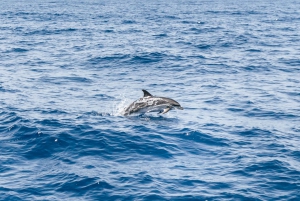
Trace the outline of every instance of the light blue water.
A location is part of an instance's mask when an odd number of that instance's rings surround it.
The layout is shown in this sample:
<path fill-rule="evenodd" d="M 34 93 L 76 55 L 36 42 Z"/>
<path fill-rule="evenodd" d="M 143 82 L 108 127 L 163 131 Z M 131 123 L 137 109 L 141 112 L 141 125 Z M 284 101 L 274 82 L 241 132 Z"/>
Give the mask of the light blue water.
<path fill-rule="evenodd" d="M 60 1 L 1 1 L 0 9 L 0 200 L 300 200 L 300 18 L 300 3 L 296 1 L 241 1 L 153 1 Z M 120 115 L 120 111 L 143 94 L 141 89 L 146 89 L 154 95 L 169 97 L 179 102 L 186 109 L 182 111 L 171 111 L 164 115 L 154 114 L 127 118 Z"/>

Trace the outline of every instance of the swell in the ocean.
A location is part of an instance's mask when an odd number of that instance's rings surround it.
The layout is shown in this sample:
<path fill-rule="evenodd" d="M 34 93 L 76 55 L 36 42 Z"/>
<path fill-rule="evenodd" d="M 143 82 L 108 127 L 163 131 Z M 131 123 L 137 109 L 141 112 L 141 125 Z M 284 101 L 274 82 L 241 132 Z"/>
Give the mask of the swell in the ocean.
<path fill-rule="evenodd" d="M 258 2 L 214 1 L 159 1 L 155 2 L 119 1 L 100 2 L 94 1 L 13 1 L 1 1 L 0 9 L 0 200 L 300 200 L 300 146 L 299 40 L 300 4 L 295 1 Z M 180 103 L 184 110 L 172 110 L 165 114 L 150 113 L 145 115 L 123 116 L 122 111 L 132 102 L 143 96 L 142 88 L 154 95 L 172 98 Z"/>

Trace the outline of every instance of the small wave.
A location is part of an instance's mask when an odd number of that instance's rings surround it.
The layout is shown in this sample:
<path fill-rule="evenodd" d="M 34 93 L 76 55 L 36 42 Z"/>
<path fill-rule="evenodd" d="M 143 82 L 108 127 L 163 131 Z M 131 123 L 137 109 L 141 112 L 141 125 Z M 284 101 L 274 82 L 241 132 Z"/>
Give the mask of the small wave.
<path fill-rule="evenodd" d="M 144 64 L 149 63 L 157 62 L 161 61 L 165 56 L 166 58 L 166 55 L 158 52 L 152 52 L 150 53 L 145 53 L 138 55 L 133 56 L 129 61 L 131 63 L 140 63 Z"/>
<path fill-rule="evenodd" d="M 122 24 L 135 24 L 137 22 L 134 20 L 124 20 L 123 19 Z"/>
<path fill-rule="evenodd" d="M 300 66 L 300 59 L 280 59 L 279 62 L 282 63 L 283 63 L 289 66 L 298 67 Z"/>
<path fill-rule="evenodd" d="M 112 33 L 116 32 L 112 29 L 107 29 L 103 31 L 106 33 Z"/>
<path fill-rule="evenodd" d="M 195 46 L 197 47 L 197 48 L 205 50 L 206 49 L 210 49 L 211 47 L 211 45 L 205 44 L 200 44 Z"/>
<path fill-rule="evenodd" d="M 267 130 L 265 130 L 257 128 L 253 128 L 251 129 L 250 129 L 239 131 L 234 132 L 234 133 L 248 138 L 251 137 L 259 137 L 264 136 L 269 137 L 273 135 L 271 131 Z"/>
<path fill-rule="evenodd" d="M 277 119 L 296 119 L 300 116 L 298 116 L 294 114 L 285 112 L 277 111 L 270 111 L 259 108 L 254 108 L 249 111 L 246 111 L 244 115 L 250 117 L 258 117 L 262 118 Z"/>
<path fill-rule="evenodd" d="M 41 36 L 48 35 L 56 35 L 60 34 L 76 32 L 79 29 L 73 28 L 66 28 L 62 29 L 47 29 L 35 30 L 31 30 L 24 33 L 24 34 L 28 36 L 37 35 L 43 35 Z"/>
<path fill-rule="evenodd" d="M 168 37 L 169 36 L 165 33 L 161 33 L 161 34 L 152 35 L 158 38 Z"/>
<path fill-rule="evenodd" d="M 112 54 L 114 55 L 100 56 L 94 57 L 89 59 L 88 62 L 92 64 L 105 63 L 109 63 L 120 62 L 125 60 L 129 58 L 129 55 L 123 54 Z"/>
<path fill-rule="evenodd" d="M 8 50 L 4 53 L 22 53 L 27 52 L 30 50 L 23 48 L 18 48 L 20 47 L 16 48 L 13 48 L 9 50 Z"/>
<path fill-rule="evenodd" d="M 58 85 L 70 82 L 85 83 L 90 83 L 94 82 L 90 79 L 85 77 L 77 76 L 62 76 L 56 77 L 44 76 L 39 78 L 41 82 L 45 82 L 49 83 L 58 84 Z"/>
<path fill-rule="evenodd" d="M 259 49 L 255 49 L 254 48 L 250 49 L 247 49 L 244 51 L 249 52 L 261 52 L 263 51 Z"/>
<path fill-rule="evenodd" d="M 173 132 L 173 134 L 169 134 L 169 135 L 176 136 L 183 139 L 207 145 L 212 146 L 218 147 L 229 146 L 228 141 L 227 139 L 223 138 L 216 137 L 210 134 L 203 133 L 199 131 L 187 128 L 186 128 Z"/>
<path fill-rule="evenodd" d="M 82 195 L 86 194 L 85 193 L 95 189 L 97 189 L 99 188 L 103 190 L 106 189 L 111 189 L 115 187 L 111 185 L 105 181 L 98 181 L 97 178 L 92 178 L 84 177 L 72 174 L 74 175 L 69 175 L 70 179 L 69 181 L 62 181 L 56 182 L 55 186 L 57 186 L 56 191 L 61 192 L 76 193 L 81 192 Z"/>
<path fill-rule="evenodd" d="M 102 99 L 100 100 L 113 100 L 114 98 L 114 97 L 106 95 L 107 94 L 97 94 L 94 96 L 99 97 Z"/>
<path fill-rule="evenodd" d="M 198 28 L 195 27 L 191 28 L 187 31 L 189 32 L 197 34 L 201 34 L 201 33 L 205 32 L 205 30 Z"/>

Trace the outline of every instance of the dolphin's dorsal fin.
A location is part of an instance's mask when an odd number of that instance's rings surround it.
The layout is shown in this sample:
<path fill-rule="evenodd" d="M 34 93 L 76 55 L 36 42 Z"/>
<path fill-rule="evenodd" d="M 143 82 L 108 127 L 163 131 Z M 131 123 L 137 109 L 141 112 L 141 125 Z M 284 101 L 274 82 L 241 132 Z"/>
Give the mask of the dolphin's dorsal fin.
<path fill-rule="evenodd" d="M 149 92 L 143 89 L 142 91 L 144 92 L 144 97 L 152 96 Z"/>

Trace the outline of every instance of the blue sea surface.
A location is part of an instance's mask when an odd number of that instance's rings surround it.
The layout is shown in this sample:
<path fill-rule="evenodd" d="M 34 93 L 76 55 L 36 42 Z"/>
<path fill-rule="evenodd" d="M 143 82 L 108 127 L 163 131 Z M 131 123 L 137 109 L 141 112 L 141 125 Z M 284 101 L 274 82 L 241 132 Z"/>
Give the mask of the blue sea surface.
<path fill-rule="evenodd" d="M 0 200 L 188 200 L 300 200 L 300 1 L 293 0 L 239 1 L 169 0 L 144 1 L 126 0 L 122 1 L 70 0 L 1 0 L 0 8 Z M 179 102 L 184 110 L 173 110 L 163 115 L 154 113 L 126 117 L 121 115 L 123 108 L 143 95 L 142 88 L 153 94 L 171 98 Z"/>

